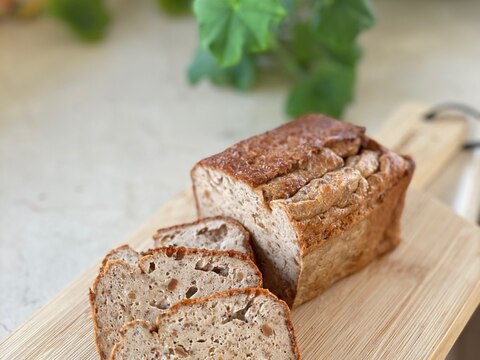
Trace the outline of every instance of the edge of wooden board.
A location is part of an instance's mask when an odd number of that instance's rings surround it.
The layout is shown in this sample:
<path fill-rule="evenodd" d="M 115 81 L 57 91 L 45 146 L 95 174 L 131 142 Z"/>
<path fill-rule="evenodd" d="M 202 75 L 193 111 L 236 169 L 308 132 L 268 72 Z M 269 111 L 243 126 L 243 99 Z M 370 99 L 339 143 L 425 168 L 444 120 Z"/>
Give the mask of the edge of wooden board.
<path fill-rule="evenodd" d="M 434 121 L 425 121 L 423 115 L 433 106 L 420 102 L 411 101 L 404 104 L 391 114 L 374 135 L 372 136 L 385 146 L 401 154 L 410 155 L 416 160 L 417 167 L 412 180 L 412 185 L 422 189 L 428 186 L 448 163 L 453 156 L 459 152 L 467 131 L 467 123 L 463 116 L 453 113 L 446 113 Z"/>
<path fill-rule="evenodd" d="M 446 358 L 449 352 L 462 332 L 465 326 L 468 322 L 472 315 L 480 304 L 480 280 L 477 285 L 465 304 L 464 307 L 455 320 L 451 325 L 451 329 L 448 334 L 445 335 L 444 340 L 440 342 L 438 347 L 432 355 L 428 358 L 434 360 L 437 359 L 442 359 Z"/>
<path fill-rule="evenodd" d="M 0 358 L 9 360 L 18 359 L 58 359 L 71 358 L 71 354 L 75 354 L 77 359 L 96 359 L 96 354 L 93 343 L 91 319 L 90 314 L 86 309 L 88 302 L 86 293 L 98 270 L 98 262 L 63 290 L 33 315 L 0 343 Z M 169 225 L 179 221 L 187 221 L 195 217 L 191 191 L 186 191 L 168 203 L 150 218 L 125 241 L 138 248 L 145 248 L 150 242 L 149 238 L 156 228 Z M 480 277 L 476 282 L 474 288 L 470 289 L 461 309 L 452 321 L 448 324 L 448 328 L 435 343 L 430 358 L 435 358 L 445 356 L 473 312 L 479 301 L 480 293 Z M 417 205 L 421 202 L 426 202 L 422 207 L 429 208 L 439 208 L 440 213 L 449 217 L 449 221 L 462 226 L 467 233 L 477 234 L 480 241 L 480 232 L 479 228 L 456 215 L 446 206 L 430 196 L 411 188 L 408 195 Z M 340 288 L 347 289 L 356 280 L 352 277 L 338 283 L 331 295 Z M 301 315 L 303 306 L 293 312 L 294 318 Z M 314 300 L 305 306 L 316 307 L 319 302 Z M 306 328 L 298 331 L 304 342 Z M 370 266 L 365 271 L 374 271 L 379 266 L 379 262 L 374 267 Z M 85 346 L 85 337 L 90 337 L 87 346 Z M 304 354 L 304 359 L 311 359 L 308 354 Z M 69 323 L 65 324 L 64 318 L 68 318 Z M 75 331 L 69 330 L 73 326 Z M 327 290 L 325 297 L 329 296 Z"/>

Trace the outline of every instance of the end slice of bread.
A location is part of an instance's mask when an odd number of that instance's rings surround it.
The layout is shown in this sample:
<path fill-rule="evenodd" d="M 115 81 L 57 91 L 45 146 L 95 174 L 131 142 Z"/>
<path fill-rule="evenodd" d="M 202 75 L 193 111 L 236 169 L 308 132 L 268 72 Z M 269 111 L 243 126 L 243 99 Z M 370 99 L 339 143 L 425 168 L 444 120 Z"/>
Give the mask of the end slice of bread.
<path fill-rule="evenodd" d="M 102 268 L 104 269 L 108 261 L 121 260 L 130 265 L 135 266 L 138 264 L 138 261 L 141 256 L 142 255 L 127 245 L 123 245 L 110 251 L 105 257 L 102 262 Z"/>
<path fill-rule="evenodd" d="M 153 237 L 155 243 L 155 247 L 176 246 L 214 250 L 234 250 L 245 254 L 249 256 L 253 259 L 254 255 L 251 245 L 250 234 L 239 222 L 231 218 L 223 216 L 212 217 L 204 218 L 194 222 L 170 227 L 157 230 Z"/>
<path fill-rule="evenodd" d="M 107 359 L 114 345 L 119 339 L 119 331 L 124 324 L 135 319 L 140 319 L 154 322 L 157 316 L 178 302 L 185 299 L 203 297 L 221 291 L 237 288 L 259 287 L 263 285 L 261 274 L 251 259 L 245 255 L 234 251 L 219 251 L 168 247 L 156 249 L 140 254 L 125 245 L 109 253 L 90 291 L 90 300 L 94 322 L 97 347 L 101 359 Z"/>
<path fill-rule="evenodd" d="M 184 358 L 201 360 L 208 359 L 280 359 L 285 360 L 300 359 L 300 353 L 297 344 L 288 306 L 267 290 L 263 289 L 237 289 L 219 293 L 200 299 L 182 301 L 174 306 L 168 311 L 158 316 L 155 326 L 145 321 L 133 321 L 123 326 L 121 339 L 112 352 L 111 360 L 146 359 L 180 359 Z"/>

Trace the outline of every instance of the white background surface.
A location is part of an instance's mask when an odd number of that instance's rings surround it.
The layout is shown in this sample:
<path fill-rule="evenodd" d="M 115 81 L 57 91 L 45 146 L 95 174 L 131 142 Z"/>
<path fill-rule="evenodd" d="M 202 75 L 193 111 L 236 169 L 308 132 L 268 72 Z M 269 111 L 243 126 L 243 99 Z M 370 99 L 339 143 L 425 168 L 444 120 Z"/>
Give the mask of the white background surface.
<path fill-rule="evenodd" d="M 61 26 L 47 17 L 31 22 L 0 21 L 0 338 L 6 335 L 28 316 L 112 247 L 118 244 L 151 213 L 189 184 L 188 171 L 196 160 L 224 148 L 237 140 L 280 124 L 284 119 L 282 108 L 285 92 L 283 86 L 272 80 L 245 94 L 211 87 L 208 83 L 192 89 L 186 82 L 185 72 L 196 46 L 196 28 L 191 18 L 170 18 L 158 12 L 152 2 L 121 1 L 117 7 L 108 38 L 98 45 L 88 46 L 77 41 Z M 456 100 L 480 107 L 480 1 L 396 1 L 390 0 L 377 3 L 378 25 L 362 39 L 366 52 L 360 69 L 356 102 L 345 115 L 347 119 L 373 128 L 403 101 L 414 99 L 432 102 Z M 431 190 L 448 202 L 452 176 L 435 182 Z M 456 162 L 448 172 L 455 174 Z"/>

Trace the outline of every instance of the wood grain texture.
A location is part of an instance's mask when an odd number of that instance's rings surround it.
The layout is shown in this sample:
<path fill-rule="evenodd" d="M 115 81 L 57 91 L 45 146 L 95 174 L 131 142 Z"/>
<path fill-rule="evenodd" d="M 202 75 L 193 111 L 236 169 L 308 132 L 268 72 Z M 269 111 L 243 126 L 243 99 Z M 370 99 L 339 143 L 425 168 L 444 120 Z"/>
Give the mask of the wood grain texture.
<path fill-rule="evenodd" d="M 480 301 L 480 233 L 478 228 L 453 214 L 448 208 L 424 194 L 410 190 L 403 219 L 403 242 L 395 251 L 372 264 L 363 271 L 339 282 L 321 296 L 293 311 L 293 317 L 304 359 L 439 359 L 445 356 Z M 61 292 L 0 344 L 0 359 L 75 359 L 97 359 L 93 339 L 93 330 L 87 296 L 88 289 L 98 270 L 98 263 Z M 429 106 L 410 102 L 398 110 L 374 137 L 383 143 L 403 153 L 413 154 L 418 166 L 413 183 L 418 187 L 425 187 L 439 172 L 457 150 L 463 138 L 465 125 L 455 119 L 433 124 L 425 124 L 420 118 Z M 150 237 L 157 228 L 192 220 L 196 217 L 191 192 L 185 192 L 159 210 L 126 241 L 137 249 L 145 249 L 151 246 Z"/>
<path fill-rule="evenodd" d="M 456 216 L 444 205 L 422 193 L 411 189 L 408 197 L 403 222 L 403 242 L 395 251 L 375 262 L 364 270 L 338 283 L 315 300 L 303 305 L 293 312 L 293 318 L 304 359 L 435 359 L 444 357 L 478 304 L 480 295 L 480 229 Z M 98 269 L 97 264 L 69 286 L 0 344 L 0 359 L 16 360 L 59 359 L 79 360 L 97 358 L 93 340 L 93 330 L 87 295 L 88 289 Z M 138 249 L 146 248 L 151 245 L 150 236 L 156 228 L 190 220 L 195 216 L 192 194 L 186 191 L 161 209 L 125 241 Z"/>
<path fill-rule="evenodd" d="M 399 153 L 413 156 L 417 166 L 412 182 L 416 188 L 424 188 L 429 185 L 459 150 L 465 138 L 467 124 L 463 116 L 452 114 L 446 114 L 433 121 L 425 121 L 423 116 L 431 106 L 426 104 L 410 102 L 403 105 L 388 118 L 374 136 L 379 142 Z"/>

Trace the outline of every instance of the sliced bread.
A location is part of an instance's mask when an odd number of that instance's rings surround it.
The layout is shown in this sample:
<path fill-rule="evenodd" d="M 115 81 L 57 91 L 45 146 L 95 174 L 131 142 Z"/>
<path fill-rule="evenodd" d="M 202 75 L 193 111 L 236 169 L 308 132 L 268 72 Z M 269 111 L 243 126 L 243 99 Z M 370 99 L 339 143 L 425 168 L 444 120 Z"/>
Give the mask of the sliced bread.
<path fill-rule="evenodd" d="M 266 289 L 237 289 L 219 293 L 200 299 L 182 301 L 163 314 L 159 315 L 154 325 L 146 321 L 138 320 L 126 324 L 123 328 L 120 342 L 116 344 L 111 356 L 111 360 L 152 359 L 181 359 L 186 358 L 194 360 L 216 359 L 272 359 L 279 360 L 300 359 L 300 355 L 291 321 L 289 307 Z"/>
<path fill-rule="evenodd" d="M 138 261 L 141 256 L 142 255 L 127 245 L 123 245 L 115 249 L 114 249 L 107 254 L 103 260 L 102 264 L 102 268 L 104 268 L 108 261 L 121 260 L 130 265 L 135 266 L 138 264 Z"/>
<path fill-rule="evenodd" d="M 157 230 L 153 238 L 155 242 L 155 247 L 174 246 L 180 246 L 192 248 L 197 248 L 213 250 L 231 250 L 238 251 L 247 255 L 253 259 L 253 252 L 250 241 L 250 234 L 239 222 L 230 218 L 222 216 L 218 216 L 201 219 L 194 222 L 170 227 Z"/>
<path fill-rule="evenodd" d="M 108 254 L 108 255 L 90 291 L 90 300 L 94 323 L 97 348 L 101 359 L 108 359 L 112 348 L 119 339 L 119 331 L 124 324 L 135 319 L 140 319 L 154 322 L 157 316 L 176 303 L 184 299 L 202 297 L 217 292 L 235 288 L 259 287 L 263 285 L 261 274 L 251 259 L 245 255 L 234 251 L 217 251 L 169 247 L 156 249 L 140 254 L 125 245 Z"/>

